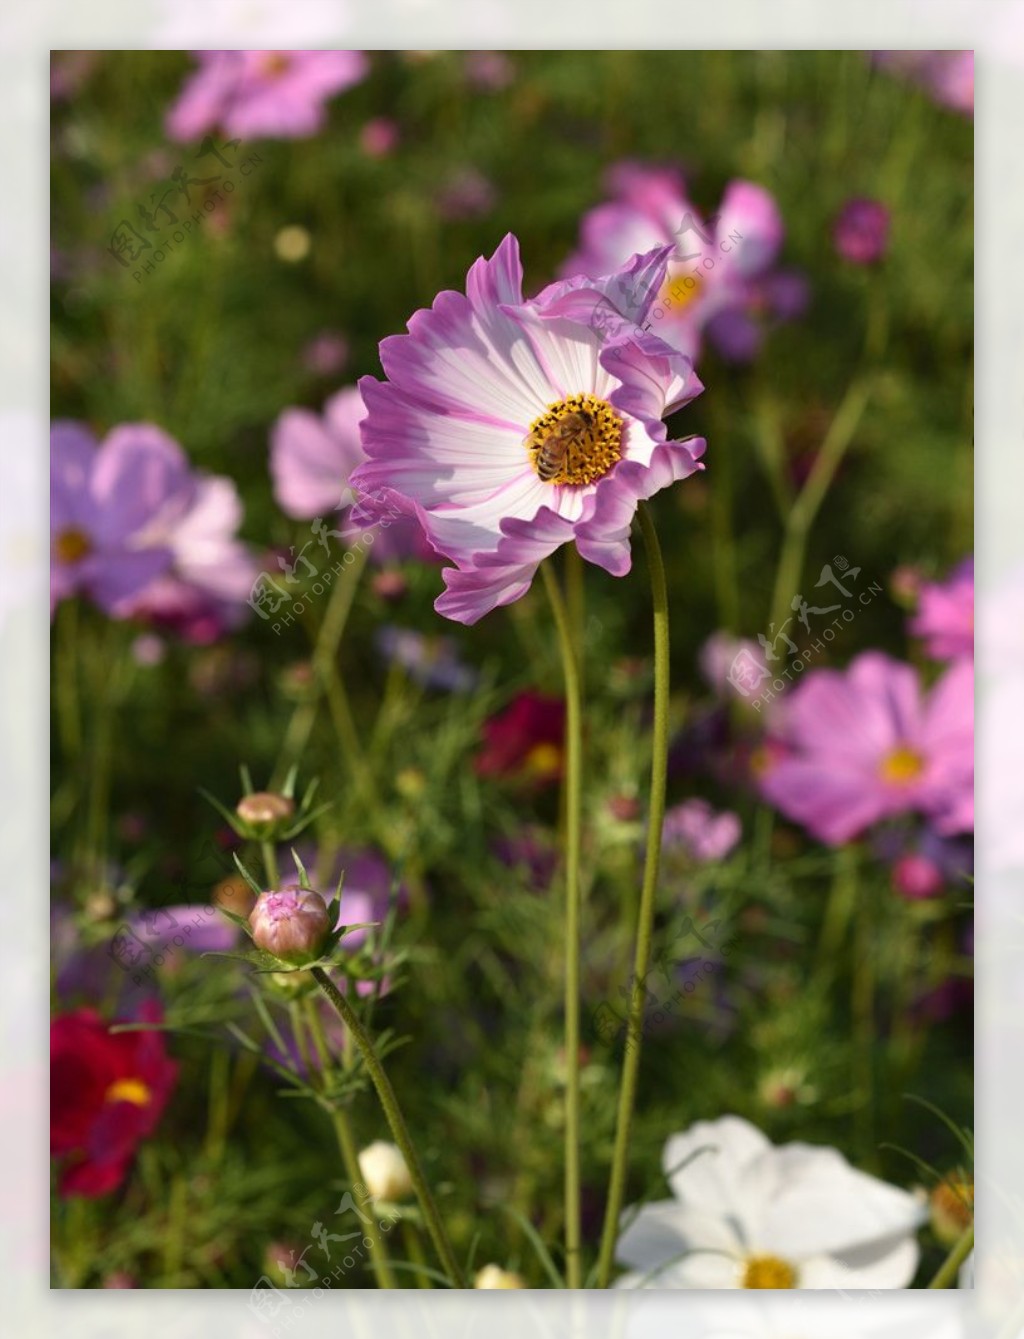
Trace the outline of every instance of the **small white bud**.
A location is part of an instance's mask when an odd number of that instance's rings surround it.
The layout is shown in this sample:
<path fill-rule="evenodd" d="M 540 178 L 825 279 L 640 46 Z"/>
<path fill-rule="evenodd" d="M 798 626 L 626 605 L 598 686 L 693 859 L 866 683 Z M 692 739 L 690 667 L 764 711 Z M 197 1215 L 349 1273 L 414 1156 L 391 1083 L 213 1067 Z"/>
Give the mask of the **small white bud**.
<path fill-rule="evenodd" d="M 503 1270 L 500 1266 L 490 1263 L 479 1270 L 474 1279 L 474 1288 L 494 1290 L 503 1289 L 522 1289 L 526 1286 L 522 1277 L 518 1274 Z"/>
<path fill-rule="evenodd" d="M 359 1153 L 358 1160 L 360 1171 L 371 1197 L 375 1200 L 398 1202 L 408 1197 L 412 1192 L 412 1180 L 403 1154 L 396 1145 L 383 1141 L 376 1141 Z"/>

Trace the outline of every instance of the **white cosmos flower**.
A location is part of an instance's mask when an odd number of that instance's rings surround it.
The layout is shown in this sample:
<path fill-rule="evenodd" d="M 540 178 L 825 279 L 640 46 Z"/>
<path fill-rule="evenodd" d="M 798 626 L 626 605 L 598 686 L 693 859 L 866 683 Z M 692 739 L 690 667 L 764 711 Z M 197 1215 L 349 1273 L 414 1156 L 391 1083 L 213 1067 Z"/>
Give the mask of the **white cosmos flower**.
<path fill-rule="evenodd" d="M 913 1196 L 853 1168 L 837 1150 L 798 1142 L 775 1148 L 760 1131 L 739 1117 L 726 1116 L 716 1121 L 699 1123 L 667 1140 L 662 1161 L 674 1198 L 626 1212 L 616 1258 L 633 1271 L 618 1280 L 617 1287 L 713 1289 L 739 1288 L 872 1289 L 904 1288 L 912 1281 L 919 1258 L 914 1233 L 927 1216 L 923 1204 Z"/>

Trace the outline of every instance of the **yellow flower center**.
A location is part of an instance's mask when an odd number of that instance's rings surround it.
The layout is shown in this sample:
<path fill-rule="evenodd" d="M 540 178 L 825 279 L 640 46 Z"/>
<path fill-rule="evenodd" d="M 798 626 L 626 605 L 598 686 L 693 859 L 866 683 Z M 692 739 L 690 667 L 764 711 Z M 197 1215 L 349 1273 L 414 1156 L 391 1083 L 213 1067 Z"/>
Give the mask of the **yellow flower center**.
<path fill-rule="evenodd" d="M 658 295 L 658 302 L 667 309 L 677 313 L 689 306 L 700 297 L 704 286 L 702 278 L 698 275 L 680 272 L 673 275 L 670 271 Z"/>
<path fill-rule="evenodd" d="M 77 528 L 71 527 L 58 533 L 54 541 L 54 549 L 56 556 L 61 563 L 74 564 L 79 562 L 87 556 L 92 550 L 92 544 L 85 532 Z"/>
<path fill-rule="evenodd" d="M 796 1287 L 797 1277 L 795 1269 L 783 1259 L 769 1255 L 750 1256 L 746 1262 L 743 1276 L 742 1287 L 748 1289 L 792 1289 Z"/>
<path fill-rule="evenodd" d="M 137 1078 L 122 1078 L 111 1084 L 106 1091 L 105 1097 L 107 1102 L 129 1102 L 138 1106 L 147 1106 L 151 1100 L 151 1093 L 147 1085 L 141 1080 Z"/>
<path fill-rule="evenodd" d="M 605 475 L 621 457 L 622 419 L 610 405 L 589 393 L 581 393 L 549 405 L 546 411 L 531 424 L 529 434 L 524 440 L 534 469 L 542 481 L 554 484 L 576 486 L 589 484 Z"/>
<path fill-rule="evenodd" d="M 530 772 L 540 777 L 548 777 L 556 775 L 561 770 L 562 760 L 562 752 L 556 744 L 549 742 L 537 744 L 531 748 L 526 756 L 525 765 Z"/>
<path fill-rule="evenodd" d="M 889 753 L 883 760 L 879 769 L 879 774 L 884 781 L 894 785 L 904 785 L 916 779 L 923 771 L 924 761 L 920 754 L 906 746 L 900 745 Z"/>
<path fill-rule="evenodd" d="M 289 70 L 290 62 L 288 53 L 282 52 L 269 52 L 260 63 L 260 74 L 269 79 L 278 79 Z"/>

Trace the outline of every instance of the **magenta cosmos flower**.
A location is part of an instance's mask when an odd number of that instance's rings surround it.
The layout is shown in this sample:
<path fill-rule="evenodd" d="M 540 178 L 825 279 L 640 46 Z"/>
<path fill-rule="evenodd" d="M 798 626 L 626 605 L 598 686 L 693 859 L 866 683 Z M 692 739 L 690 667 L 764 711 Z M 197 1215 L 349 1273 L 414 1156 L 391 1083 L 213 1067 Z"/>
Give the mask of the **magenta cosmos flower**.
<path fill-rule="evenodd" d="M 280 414 L 271 431 L 270 468 L 275 499 L 285 514 L 295 519 L 313 519 L 348 509 L 354 497 L 348 481 L 354 470 L 367 459 L 361 440 L 359 425 L 367 413 L 360 391 L 354 387 L 341 390 L 326 402 L 322 417 L 305 408 L 290 407 Z M 379 562 L 413 557 L 427 562 L 437 557 L 414 518 L 392 511 L 382 519 L 369 554 Z"/>
<path fill-rule="evenodd" d="M 359 384 L 368 412 L 361 431 L 368 460 L 349 481 L 359 497 L 354 519 L 371 523 L 392 509 L 415 517 L 434 548 L 455 564 L 443 573 L 448 591 L 436 601 L 437 612 L 467 625 L 526 594 L 541 560 L 572 540 L 583 557 L 619 577 L 631 569 L 629 529 L 638 501 L 701 468 L 704 440 L 668 441 L 662 419 L 703 390 L 690 362 L 660 339 L 639 329 L 665 273 L 667 248 L 634 260 L 628 272 L 599 282 L 581 278 L 552 285 L 531 302 L 524 302 L 518 242 L 509 234 L 490 259 L 480 258 L 469 271 L 466 294 L 442 291 L 432 306 L 411 316 L 408 334 L 385 339 L 379 348 L 387 382 L 366 376 Z"/>
<path fill-rule="evenodd" d="M 228 135 L 247 138 L 268 137 L 300 138 L 316 134 L 326 122 L 325 102 L 331 97 L 364 79 L 367 69 L 366 56 L 359 51 L 286 51 L 196 51 L 199 67 L 186 83 L 165 121 L 168 135 L 179 141 L 194 139 L 218 128 Z"/>
<path fill-rule="evenodd" d="M 784 701 L 779 718 L 781 747 L 759 777 L 762 794 L 786 815 L 829 844 L 845 843 L 878 821 L 910 810 L 925 813 L 941 835 L 969 831 L 973 826 L 973 665 L 963 660 L 954 665 L 926 696 L 914 669 L 877 652 L 858 656 L 845 671 L 821 670 L 810 673 Z"/>
<path fill-rule="evenodd" d="M 649 310 L 651 327 L 660 337 L 691 358 L 698 358 L 705 333 L 722 357 L 743 362 L 757 355 L 766 319 L 785 320 L 800 315 L 808 299 L 802 275 L 774 269 L 783 238 L 783 221 L 773 197 L 761 187 L 739 179 L 729 184 L 717 213 L 705 223 L 686 195 L 681 176 L 674 170 L 624 162 L 611 171 L 608 182 L 615 199 L 591 210 L 582 220 L 580 249 L 562 266 L 563 275 L 605 276 L 617 270 L 633 255 L 667 243 L 673 246 L 668 271 Z"/>
<path fill-rule="evenodd" d="M 962 562 L 950 575 L 946 583 L 922 583 L 919 592 L 918 609 L 910 625 L 912 635 L 923 638 L 927 654 L 936 660 L 949 660 L 961 657 L 972 657 L 974 650 L 974 564 L 972 555 Z"/>
<path fill-rule="evenodd" d="M 51 426 L 51 607 L 74 594 L 84 593 L 107 612 L 112 612 L 172 567 L 174 555 L 167 537 L 169 529 L 186 513 L 192 501 L 194 485 L 186 457 L 176 443 L 157 428 L 146 424 L 124 424 L 113 429 L 99 446 L 83 424 L 59 420 Z"/>

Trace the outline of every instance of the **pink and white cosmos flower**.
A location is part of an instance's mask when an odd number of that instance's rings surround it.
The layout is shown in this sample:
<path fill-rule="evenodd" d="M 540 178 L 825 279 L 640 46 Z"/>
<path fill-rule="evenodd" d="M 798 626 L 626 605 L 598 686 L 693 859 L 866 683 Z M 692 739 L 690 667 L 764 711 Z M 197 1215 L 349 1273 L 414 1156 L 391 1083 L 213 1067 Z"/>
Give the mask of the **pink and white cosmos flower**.
<path fill-rule="evenodd" d="M 779 208 L 768 190 L 742 179 L 729 183 L 716 214 L 705 222 L 687 196 L 680 174 L 672 169 L 625 161 L 612 169 L 607 182 L 614 198 L 590 210 L 582 221 L 580 247 L 562 266 L 562 275 L 604 276 L 613 273 L 635 253 L 670 243 L 674 247 L 665 280 L 650 311 L 652 331 L 696 361 L 706 335 L 723 358 L 738 362 L 749 361 L 759 350 L 766 320 L 786 320 L 801 314 L 808 297 L 803 276 L 774 268 L 785 232 Z"/>
<path fill-rule="evenodd" d="M 778 755 L 760 776 L 761 793 L 785 815 L 831 845 L 846 843 L 875 823 L 903 812 L 918 811 L 929 817 L 936 832 L 945 836 L 973 829 L 973 665 L 964 659 L 953 664 L 925 697 L 916 670 L 876 651 L 859 655 L 845 671 L 812 671 L 783 702 L 776 726 L 781 726 Z"/>
<path fill-rule="evenodd" d="M 467 625 L 526 594 L 540 563 L 563 544 L 574 541 L 582 557 L 618 577 L 631 570 L 630 526 L 639 501 L 702 468 L 703 439 L 668 441 L 663 419 L 703 390 L 688 358 L 640 327 L 664 278 L 669 247 L 635 257 L 628 270 L 598 281 L 580 277 L 551 285 L 530 302 L 524 301 L 518 242 L 509 234 L 490 259 L 480 258 L 468 272 L 466 294 L 444 291 L 408 321 L 409 333 L 384 339 L 379 349 L 387 381 L 365 376 L 359 384 L 368 413 L 360 428 L 368 460 L 349 479 L 360 500 L 352 514 L 357 523 L 372 524 L 393 510 L 416 517 L 433 548 L 455 564 L 443 572 L 447 590 L 434 605 L 439 613 Z"/>

